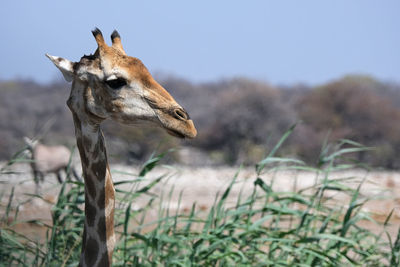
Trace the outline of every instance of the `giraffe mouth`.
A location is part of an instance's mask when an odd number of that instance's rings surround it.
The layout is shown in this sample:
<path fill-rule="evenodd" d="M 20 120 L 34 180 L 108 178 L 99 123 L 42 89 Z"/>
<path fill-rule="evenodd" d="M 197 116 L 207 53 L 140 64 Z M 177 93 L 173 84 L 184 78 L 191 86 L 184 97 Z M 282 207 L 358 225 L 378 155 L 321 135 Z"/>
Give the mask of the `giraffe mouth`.
<path fill-rule="evenodd" d="M 181 139 L 185 139 L 186 136 L 179 132 L 175 130 L 170 129 L 166 129 L 167 132 L 172 136 L 177 137 Z"/>

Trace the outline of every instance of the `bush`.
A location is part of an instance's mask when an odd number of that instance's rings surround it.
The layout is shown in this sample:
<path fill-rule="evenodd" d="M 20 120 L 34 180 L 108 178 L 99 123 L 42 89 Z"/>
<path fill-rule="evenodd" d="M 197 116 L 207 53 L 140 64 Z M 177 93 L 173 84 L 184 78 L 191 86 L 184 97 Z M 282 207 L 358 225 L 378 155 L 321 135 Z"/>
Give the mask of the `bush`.
<path fill-rule="evenodd" d="M 361 152 L 357 154 L 357 160 L 366 162 L 374 166 L 379 166 L 387 168 L 400 168 L 400 161 L 396 155 L 400 153 L 400 124 L 393 122 L 400 121 L 400 109 L 395 106 L 393 102 L 383 96 L 384 85 L 370 78 L 366 77 L 352 76 L 328 84 L 317 88 L 311 91 L 300 100 L 297 105 L 297 110 L 300 118 L 304 123 L 305 128 L 301 134 L 294 142 L 298 144 L 297 151 L 301 158 L 309 162 L 316 162 L 319 151 L 313 147 L 309 148 L 315 144 L 321 144 L 328 136 L 328 140 L 345 139 L 350 139 L 377 148 L 377 154 L 368 154 Z M 311 139 L 313 144 L 309 144 Z"/>
<path fill-rule="evenodd" d="M 281 134 L 294 122 L 294 115 L 291 111 L 290 107 L 284 104 L 278 90 L 264 84 L 243 79 L 238 79 L 230 82 L 228 86 L 229 90 L 224 91 L 215 97 L 218 99 L 218 103 L 212 111 L 209 125 L 205 130 L 199 141 L 201 147 L 210 151 L 217 150 L 222 150 L 225 155 L 226 162 L 233 164 L 239 163 L 254 164 L 254 156 L 259 156 L 260 147 L 265 146 L 267 141 L 276 142 Z"/>

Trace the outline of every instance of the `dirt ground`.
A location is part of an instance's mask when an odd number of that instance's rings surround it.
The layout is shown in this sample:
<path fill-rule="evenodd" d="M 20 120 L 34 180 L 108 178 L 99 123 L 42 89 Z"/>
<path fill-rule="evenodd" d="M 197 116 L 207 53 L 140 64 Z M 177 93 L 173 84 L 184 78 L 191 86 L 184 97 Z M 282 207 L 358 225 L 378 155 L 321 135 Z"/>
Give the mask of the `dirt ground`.
<path fill-rule="evenodd" d="M 153 188 L 152 192 L 158 194 L 168 194 L 173 187 L 174 192 L 171 201 L 161 202 L 173 210 L 179 209 L 182 213 L 189 211 L 195 201 L 201 210 L 206 210 L 213 205 L 216 194 L 221 194 L 231 181 L 240 168 L 233 167 L 215 167 L 159 166 L 148 174 L 144 179 L 142 186 L 162 175 L 167 175 L 164 181 Z M 16 164 L 9 170 L 17 173 L 0 175 L 0 192 L 1 202 L 0 211 L 2 215 L 7 204 L 13 187 L 14 193 L 13 207 L 19 206 L 18 221 L 24 221 L 38 219 L 51 223 L 51 207 L 56 202 L 58 193 L 60 188 L 55 175 L 47 175 L 40 189 L 40 194 L 43 200 L 37 198 L 32 201 L 29 194 L 35 194 L 35 186 L 28 164 Z M 353 188 L 357 187 L 361 181 L 365 179 L 360 191 L 360 196 L 373 198 L 363 207 L 364 211 L 369 211 L 375 220 L 383 222 L 389 213 L 394 209 L 389 230 L 395 240 L 400 220 L 400 172 L 353 170 L 331 174 L 329 178 L 352 178 L 347 185 Z M 278 191 L 292 191 L 307 188 L 323 177 L 318 177 L 315 173 L 288 171 L 279 171 L 262 175 L 262 179 L 267 183 L 273 181 L 273 190 Z M 237 182 L 233 188 L 228 199 L 228 203 L 235 203 L 239 194 L 247 195 L 251 193 L 256 176 L 254 168 L 242 168 L 238 175 Z M 110 165 L 114 181 L 119 181 L 135 179 L 140 170 L 138 167 L 119 165 Z M 33 238 L 43 238 L 45 233 L 40 227 L 29 224 L 19 224 L 15 229 Z M 332 198 L 331 205 L 345 205 L 350 201 L 345 195 L 331 192 L 324 196 Z M 364 226 L 377 232 L 382 229 L 371 222 L 363 221 Z M 138 209 L 145 203 L 146 199 L 140 199 L 131 208 Z M 179 196 L 182 191 L 182 200 L 178 208 Z M 80 165 L 75 169 L 80 170 Z M 13 220 L 11 214 L 9 220 Z M 155 216 L 157 211 L 153 211 Z"/>

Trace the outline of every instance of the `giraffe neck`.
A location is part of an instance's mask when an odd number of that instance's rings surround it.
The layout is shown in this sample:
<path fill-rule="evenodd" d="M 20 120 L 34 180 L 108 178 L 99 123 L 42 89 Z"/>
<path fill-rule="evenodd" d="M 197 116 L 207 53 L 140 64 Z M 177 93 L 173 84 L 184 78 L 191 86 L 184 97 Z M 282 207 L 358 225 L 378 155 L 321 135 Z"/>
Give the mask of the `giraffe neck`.
<path fill-rule="evenodd" d="M 85 185 L 85 218 L 81 256 L 79 266 L 110 266 L 112 261 L 112 254 L 115 246 L 114 225 L 114 220 L 115 192 L 110 171 L 108 165 L 104 139 L 100 126 L 100 121 L 93 118 L 83 110 L 79 110 L 79 107 L 84 107 L 84 101 L 79 101 L 71 95 L 68 104 L 72 112 L 74 121 L 77 144 L 80 154 Z M 81 103 L 77 104 L 73 100 Z"/>

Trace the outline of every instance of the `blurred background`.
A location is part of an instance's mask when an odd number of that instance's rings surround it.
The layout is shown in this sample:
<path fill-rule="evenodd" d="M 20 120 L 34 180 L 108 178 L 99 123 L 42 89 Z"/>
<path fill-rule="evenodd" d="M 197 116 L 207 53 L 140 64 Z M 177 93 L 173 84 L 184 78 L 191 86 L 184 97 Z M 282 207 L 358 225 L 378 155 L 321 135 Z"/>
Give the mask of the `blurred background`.
<path fill-rule="evenodd" d="M 119 30 L 126 53 L 141 59 L 156 79 L 185 107 L 196 124 L 199 134 L 195 140 L 181 141 L 167 135 L 161 130 L 149 127 L 124 127 L 109 122 L 104 125 L 110 159 L 115 162 L 131 164 L 141 163 L 155 150 L 177 148 L 169 160 L 192 165 L 219 165 L 252 164 L 262 159 L 291 125 L 297 123 L 296 129 L 280 152 L 316 165 L 324 141 L 350 139 L 375 148 L 373 152 L 354 154 L 355 159 L 384 169 L 400 169 L 400 163 L 400 48 L 400 37 L 398 33 L 400 1 L 347 0 L 325 1 L 310 0 L 296 1 L 201 1 L 196 3 L 187 1 L 79 1 L 57 2 L 48 0 L 39 2 L 25 1 L 6 1 L 0 11 L 0 28 L 2 35 L 0 54 L 0 160 L 5 160 L 23 146 L 23 136 L 39 137 L 44 144 L 62 144 L 72 147 L 75 143 L 74 131 L 71 114 L 65 104 L 71 87 L 43 54 L 47 53 L 77 61 L 85 54 L 93 53 L 97 46 L 90 31 L 98 26 L 106 37 L 115 29 Z"/>

